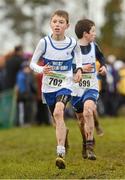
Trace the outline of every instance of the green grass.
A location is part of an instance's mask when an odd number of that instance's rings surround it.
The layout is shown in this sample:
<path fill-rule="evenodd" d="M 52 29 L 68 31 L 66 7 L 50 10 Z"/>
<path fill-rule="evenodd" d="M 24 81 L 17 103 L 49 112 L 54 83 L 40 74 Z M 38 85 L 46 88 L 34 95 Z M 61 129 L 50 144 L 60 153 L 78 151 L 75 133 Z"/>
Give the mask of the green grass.
<path fill-rule="evenodd" d="M 95 150 L 97 157 L 97 161 L 83 160 L 81 154 L 81 136 L 76 122 L 72 120 L 67 121 L 66 123 L 70 130 L 69 138 L 70 140 L 70 148 L 66 158 L 67 167 L 63 170 L 60 170 L 55 167 L 56 149 L 55 129 L 51 125 L 51 127 L 44 126 L 38 127 L 16 128 L 3 130 L 0 131 L 0 179 L 39 179 L 101 179 L 125 179 L 125 121 L 123 117 L 119 118 L 109 118 L 101 119 L 101 123 L 103 127 L 105 133 L 103 137 L 98 137 L 95 132 L 96 144 Z"/>

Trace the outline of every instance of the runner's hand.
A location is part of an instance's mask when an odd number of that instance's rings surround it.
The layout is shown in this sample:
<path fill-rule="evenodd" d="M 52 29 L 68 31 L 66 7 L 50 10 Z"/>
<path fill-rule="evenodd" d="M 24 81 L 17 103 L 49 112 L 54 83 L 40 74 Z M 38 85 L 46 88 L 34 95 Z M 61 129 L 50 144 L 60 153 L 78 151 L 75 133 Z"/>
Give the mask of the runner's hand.
<path fill-rule="evenodd" d="M 83 72 L 91 72 L 93 68 L 93 65 L 91 63 L 89 64 L 84 65 L 82 69 L 83 69 Z"/>
<path fill-rule="evenodd" d="M 74 76 L 74 80 L 76 83 L 80 81 L 82 78 L 82 72 L 80 68 Z"/>
<path fill-rule="evenodd" d="M 106 75 L 106 73 L 107 71 L 105 66 L 102 66 L 99 70 L 99 74 L 102 75 Z"/>
<path fill-rule="evenodd" d="M 52 66 L 51 66 L 47 64 L 43 67 L 43 74 L 50 75 L 48 74 L 52 74 Z"/>

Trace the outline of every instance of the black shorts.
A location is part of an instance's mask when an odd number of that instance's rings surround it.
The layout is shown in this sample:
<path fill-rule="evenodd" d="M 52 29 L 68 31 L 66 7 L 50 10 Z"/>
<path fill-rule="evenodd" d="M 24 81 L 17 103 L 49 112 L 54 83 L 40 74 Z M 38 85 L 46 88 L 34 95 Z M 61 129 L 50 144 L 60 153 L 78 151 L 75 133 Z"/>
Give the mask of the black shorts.
<path fill-rule="evenodd" d="M 56 102 L 56 103 L 52 105 L 49 106 L 49 108 L 51 112 L 52 116 L 55 108 L 55 106 L 57 102 L 61 102 L 65 105 L 64 106 L 66 106 L 66 104 L 70 101 L 71 97 L 70 95 L 59 95 L 58 97 L 57 95 Z"/>

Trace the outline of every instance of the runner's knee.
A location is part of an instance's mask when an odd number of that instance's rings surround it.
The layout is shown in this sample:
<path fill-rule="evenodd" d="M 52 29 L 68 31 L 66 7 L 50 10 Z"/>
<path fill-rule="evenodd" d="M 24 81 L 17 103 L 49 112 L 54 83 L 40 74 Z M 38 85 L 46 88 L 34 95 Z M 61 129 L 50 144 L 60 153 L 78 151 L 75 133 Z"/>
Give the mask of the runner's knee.
<path fill-rule="evenodd" d="M 88 118 L 93 115 L 93 108 L 89 106 L 85 106 L 87 107 L 84 107 L 84 113 L 83 111 L 84 118 Z"/>
<path fill-rule="evenodd" d="M 61 118 L 64 114 L 64 105 L 61 103 L 57 103 L 53 113 L 54 118 L 56 119 L 60 119 L 60 116 Z"/>

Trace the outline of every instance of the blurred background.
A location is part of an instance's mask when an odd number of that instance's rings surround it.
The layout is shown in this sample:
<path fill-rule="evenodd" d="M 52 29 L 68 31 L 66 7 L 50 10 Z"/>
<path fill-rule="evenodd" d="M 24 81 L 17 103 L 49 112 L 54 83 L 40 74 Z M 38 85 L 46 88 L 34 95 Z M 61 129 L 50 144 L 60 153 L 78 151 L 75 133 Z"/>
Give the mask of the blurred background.
<path fill-rule="evenodd" d="M 36 45 L 40 39 L 51 31 L 49 26 L 50 16 L 52 12 L 58 9 L 68 10 L 70 17 L 70 27 L 67 34 L 75 37 L 74 28 L 77 21 L 82 18 L 89 18 L 95 22 L 97 31 L 97 42 L 101 48 L 106 60 L 108 73 L 104 79 L 99 79 L 100 89 L 100 96 L 98 108 L 98 112 L 100 116 L 119 116 L 119 109 L 124 106 L 125 102 L 125 29 L 125 0 L 102 0 L 50 0 L 1 0 L 0 3 L 0 127 L 5 127 L 13 125 L 22 125 L 32 123 L 42 124 L 44 123 L 48 125 L 51 124 L 47 107 L 42 103 L 40 90 L 42 77 L 33 73 L 28 67 L 27 61 L 29 62 L 35 49 Z M 69 108 L 66 112 L 66 116 L 71 117 L 75 117 L 72 109 L 69 104 Z M 22 96 L 21 91 L 25 86 L 27 92 Z M 43 122 L 43 114 L 48 114 L 48 116 L 44 118 L 45 121 Z M 27 84 L 24 84 L 23 79 L 25 76 Z M 30 116 L 28 112 L 32 112 Z M 124 115 L 124 111 L 121 111 Z"/>
<path fill-rule="evenodd" d="M 118 57 L 125 60 L 124 47 L 125 49 L 125 42 L 124 44 L 125 38 L 125 0 L 115 0 L 115 4 L 113 0 L 96 0 L 96 2 L 92 0 L 49 0 L 1 0 L 0 3 L 0 52 L 2 53 L 12 49 L 15 44 L 21 43 L 26 50 L 34 50 L 36 44 L 41 37 L 46 34 L 50 31 L 49 26 L 49 19 L 50 15 L 54 10 L 59 9 L 64 9 L 68 11 L 70 15 L 70 23 L 71 25 L 67 33 L 74 35 L 74 26 L 78 19 L 85 17 L 92 19 L 96 23 L 97 31 L 97 39 L 101 42 L 101 46 L 103 50 L 106 55 L 113 53 Z"/>

